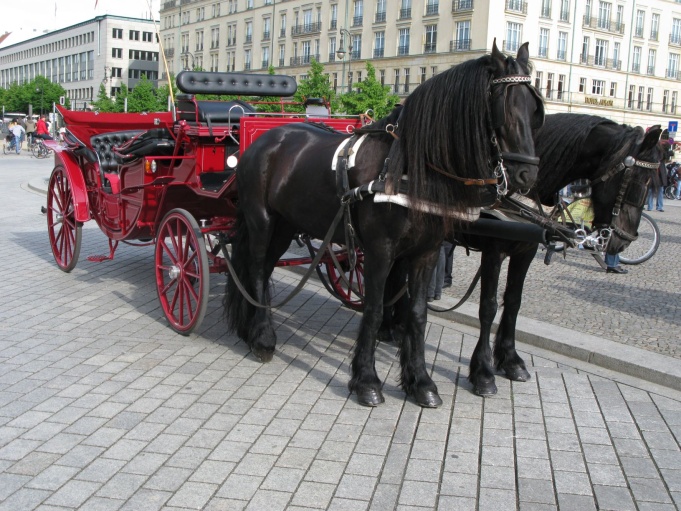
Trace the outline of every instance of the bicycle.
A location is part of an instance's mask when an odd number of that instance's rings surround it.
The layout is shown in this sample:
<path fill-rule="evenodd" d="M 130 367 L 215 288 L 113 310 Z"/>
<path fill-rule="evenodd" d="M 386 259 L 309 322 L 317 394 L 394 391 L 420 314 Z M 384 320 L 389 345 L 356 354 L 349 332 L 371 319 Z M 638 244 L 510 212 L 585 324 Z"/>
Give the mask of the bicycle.
<path fill-rule="evenodd" d="M 15 139 L 13 135 L 9 135 L 11 136 L 6 137 L 3 143 L 3 154 L 7 155 L 8 154 L 16 152 L 15 145 Z"/>
<path fill-rule="evenodd" d="M 45 145 L 43 139 L 34 137 L 32 144 L 29 146 L 32 156 L 39 158 L 45 158 L 49 155 L 52 150 Z"/>
<path fill-rule="evenodd" d="M 604 256 L 611 232 L 608 228 L 591 229 L 591 223 L 592 217 L 589 217 L 590 199 L 583 199 L 568 203 L 561 199 L 562 205 L 554 210 L 553 219 L 561 222 L 561 212 L 565 212 L 565 223 L 573 228 L 575 233 L 575 242 L 581 249 L 590 251 L 592 255 L 603 269 L 608 268 L 604 260 Z M 660 230 L 654 219 L 646 213 L 642 211 L 637 240 L 632 241 L 626 249 L 620 253 L 620 262 L 629 265 L 636 265 L 641 264 L 653 257 L 659 248 L 661 237 Z M 557 242 L 552 251 L 561 252 L 565 249 L 565 245 Z"/>

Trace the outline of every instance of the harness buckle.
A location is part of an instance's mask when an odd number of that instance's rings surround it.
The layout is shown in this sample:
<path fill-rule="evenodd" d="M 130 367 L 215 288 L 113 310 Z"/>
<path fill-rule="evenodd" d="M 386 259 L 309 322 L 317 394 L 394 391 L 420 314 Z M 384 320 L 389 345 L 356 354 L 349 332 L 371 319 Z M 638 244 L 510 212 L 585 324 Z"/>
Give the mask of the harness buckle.
<path fill-rule="evenodd" d="M 618 216 L 620 212 L 620 208 L 619 206 L 615 206 L 612 211 L 612 215 L 614 216 Z"/>

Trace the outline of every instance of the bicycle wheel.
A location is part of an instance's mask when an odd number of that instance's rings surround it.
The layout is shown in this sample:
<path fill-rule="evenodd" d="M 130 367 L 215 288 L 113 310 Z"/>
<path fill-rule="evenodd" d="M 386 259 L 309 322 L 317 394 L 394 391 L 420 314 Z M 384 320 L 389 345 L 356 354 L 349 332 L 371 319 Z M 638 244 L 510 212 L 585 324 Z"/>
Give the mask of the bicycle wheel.
<path fill-rule="evenodd" d="M 620 263 L 631 265 L 640 264 L 650 259 L 656 252 L 660 243 L 660 231 L 658 226 L 651 216 L 646 213 L 642 213 L 641 219 L 638 230 L 638 239 L 632 242 L 620 255 Z"/>
<path fill-rule="evenodd" d="M 668 185 L 664 190 L 664 197 L 670 200 L 674 200 L 675 198 L 675 186 L 673 185 Z"/>
<path fill-rule="evenodd" d="M 41 158 L 41 149 L 40 144 L 36 143 L 31 146 L 31 155 L 37 158 Z"/>
<path fill-rule="evenodd" d="M 10 151 L 7 144 L 3 144 L 3 154 L 8 155 Z"/>

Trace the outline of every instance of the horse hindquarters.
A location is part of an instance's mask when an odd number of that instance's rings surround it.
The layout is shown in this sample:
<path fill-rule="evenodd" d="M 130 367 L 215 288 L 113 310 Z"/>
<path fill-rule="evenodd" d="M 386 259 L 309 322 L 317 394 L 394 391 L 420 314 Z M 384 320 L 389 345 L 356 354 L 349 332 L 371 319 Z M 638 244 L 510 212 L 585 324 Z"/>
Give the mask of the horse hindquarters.
<path fill-rule="evenodd" d="M 521 304 L 524 285 L 527 273 L 538 249 L 538 244 L 525 245 L 521 250 L 515 251 L 510 258 L 506 288 L 504 295 L 504 306 L 499 326 L 495 338 L 494 355 L 498 369 L 503 371 L 510 380 L 517 381 L 527 381 L 531 378 L 523 360 L 516 352 L 515 345 L 516 322 Z"/>

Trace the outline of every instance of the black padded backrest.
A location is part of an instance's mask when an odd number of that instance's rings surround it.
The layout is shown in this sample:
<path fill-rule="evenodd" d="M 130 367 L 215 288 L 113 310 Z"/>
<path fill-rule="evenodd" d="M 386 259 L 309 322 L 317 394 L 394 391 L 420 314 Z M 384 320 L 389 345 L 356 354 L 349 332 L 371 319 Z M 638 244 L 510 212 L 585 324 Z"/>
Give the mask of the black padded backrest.
<path fill-rule="evenodd" d="M 177 76 L 176 80 L 178 88 L 184 93 L 197 94 L 210 94 L 264 96 L 288 97 L 294 95 L 297 89 L 297 84 L 293 77 L 282 75 L 216 72 L 194 71 L 181 71 Z"/>
<path fill-rule="evenodd" d="M 100 163 L 100 169 L 106 172 L 112 172 L 117 170 L 119 165 L 123 163 L 119 157 L 112 151 L 112 147 L 118 147 L 144 132 L 144 130 L 129 130 L 127 131 L 114 132 L 99 134 L 91 137 L 91 145 L 98 155 Z"/>
<path fill-rule="evenodd" d="M 191 99 L 181 99 L 176 102 L 176 109 L 178 113 L 178 119 L 190 122 L 195 122 L 221 124 L 229 123 L 238 125 L 240 119 L 245 112 L 250 113 L 256 112 L 256 109 L 251 105 L 240 100 L 224 101 L 198 101 Z"/>

